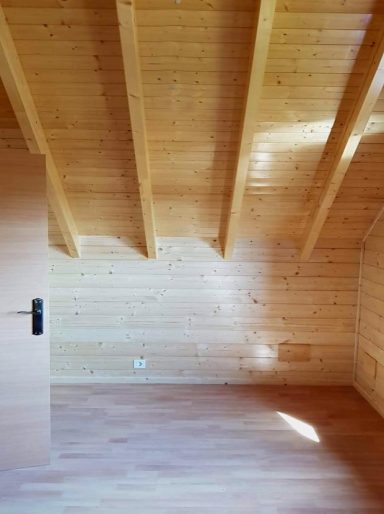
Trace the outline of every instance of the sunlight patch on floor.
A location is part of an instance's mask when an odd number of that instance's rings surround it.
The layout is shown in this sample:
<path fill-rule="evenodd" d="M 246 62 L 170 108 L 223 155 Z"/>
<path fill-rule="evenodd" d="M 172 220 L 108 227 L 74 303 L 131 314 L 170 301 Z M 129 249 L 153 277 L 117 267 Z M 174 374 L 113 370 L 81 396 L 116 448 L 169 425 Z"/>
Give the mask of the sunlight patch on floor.
<path fill-rule="evenodd" d="M 298 419 L 287 414 L 277 411 L 277 414 L 282 418 L 297 432 L 301 435 L 319 444 L 320 439 L 313 426 Z"/>

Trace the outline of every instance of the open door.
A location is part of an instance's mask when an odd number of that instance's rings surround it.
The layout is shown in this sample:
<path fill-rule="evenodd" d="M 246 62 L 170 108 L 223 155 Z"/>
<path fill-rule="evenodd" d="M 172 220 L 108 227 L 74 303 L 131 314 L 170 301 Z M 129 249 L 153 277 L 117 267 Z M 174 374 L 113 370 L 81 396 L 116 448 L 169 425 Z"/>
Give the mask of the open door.
<path fill-rule="evenodd" d="M 48 258 L 45 159 L 42 155 L 30 155 L 27 151 L 11 150 L 0 150 L 0 329 L 0 470 L 46 464 L 49 460 L 50 430 L 49 340 L 48 335 Z M 43 334 L 39 334 L 39 302 L 35 302 L 34 315 L 30 314 L 33 299 L 44 300 L 43 315 Z M 36 335 L 32 334 L 34 321 Z"/>

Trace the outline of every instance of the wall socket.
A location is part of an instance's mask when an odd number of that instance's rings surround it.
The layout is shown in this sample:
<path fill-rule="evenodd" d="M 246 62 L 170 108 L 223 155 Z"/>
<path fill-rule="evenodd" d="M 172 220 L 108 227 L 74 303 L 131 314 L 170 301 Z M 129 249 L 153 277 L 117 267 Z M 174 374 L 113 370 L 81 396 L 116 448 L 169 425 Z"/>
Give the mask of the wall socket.
<path fill-rule="evenodd" d="M 133 368 L 136 369 L 145 369 L 146 367 L 146 360 L 144 359 L 137 359 L 133 360 Z"/>

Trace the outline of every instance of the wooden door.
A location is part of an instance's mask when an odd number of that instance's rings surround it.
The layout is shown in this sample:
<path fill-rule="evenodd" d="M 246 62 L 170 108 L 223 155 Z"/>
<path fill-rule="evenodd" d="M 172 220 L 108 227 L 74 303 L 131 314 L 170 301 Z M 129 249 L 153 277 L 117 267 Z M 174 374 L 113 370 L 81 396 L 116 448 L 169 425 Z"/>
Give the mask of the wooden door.
<path fill-rule="evenodd" d="M 47 311 L 48 297 L 48 258 L 45 159 L 42 155 L 31 155 L 27 151 L 9 150 L 0 150 L 0 361 L 0 470 L 46 464 L 49 459 L 50 433 L 50 409 L 48 315 Z M 43 335 L 32 335 L 32 315 L 16 313 L 21 310 L 30 311 L 33 298 L 43 298 L 45 306 Z"/>

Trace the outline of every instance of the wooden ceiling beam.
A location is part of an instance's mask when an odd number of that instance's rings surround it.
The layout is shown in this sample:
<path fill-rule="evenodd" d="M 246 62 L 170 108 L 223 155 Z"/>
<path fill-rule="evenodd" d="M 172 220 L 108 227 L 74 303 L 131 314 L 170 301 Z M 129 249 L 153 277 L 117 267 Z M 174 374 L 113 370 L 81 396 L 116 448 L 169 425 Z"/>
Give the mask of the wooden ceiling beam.
<path fill-rule="evenodd" d="M 245 191 L 249 165 L 252 149 L 256 116 L 261 96 L 270 40 L 272 29 L 276 3 L 276 0 L 260 0 L 259 7 L 255 24 L 255 33 L 248 88 L 243 118 L 241 134 L 238 152 L 236 169 L 231 201 L 230 210 L 226 231 L 224 246 L 224 258 L 229 260 L 232 256 L 241 215 L 243 200 Z"/>
<path fill-rule="evenodd" d="M 358 96 L 349 115 L 346 123 L 338 141 L 328 177 L 316 207 L 310 219 L 302 247 L 301 254 L 302 260 L 308 260 L 317 242 L 330 210 L 339 191 L 345 176 L 363 135 L 370 116 L 384 86 L 384 30 L 382 30 L 372 54 L 371 61 L 363 82 Z"/>
<path fill-rule="evenodd" d="M 145 119 L 143 86 L 140 67 L 139 52 L 135 14 L 135 8 L 133 0 L 117 0 L 117 10 L 122 51 L 126 86 L 129 105 L 132 135 L 134 147 L 137 171 L 147 250 L 148 258 L 157 258 L 156 232 L 150 169 L 149 152 Z"/>
<path fill-rule="evenodd" d="M 80 246 L 78 232 L 61 179 L 53 158 L 30 91 L 3 9 L 0 5 L 0 76 L 27 144 L 29 151 L 34 154 L 42 154 L 46 156 L 47 181 L 47 193 L 49 202 L 57 220 L 70 255 L 74 257 L 80 257 Z"/>

